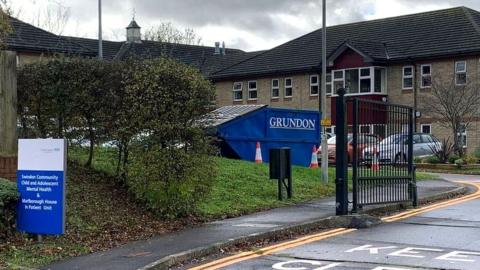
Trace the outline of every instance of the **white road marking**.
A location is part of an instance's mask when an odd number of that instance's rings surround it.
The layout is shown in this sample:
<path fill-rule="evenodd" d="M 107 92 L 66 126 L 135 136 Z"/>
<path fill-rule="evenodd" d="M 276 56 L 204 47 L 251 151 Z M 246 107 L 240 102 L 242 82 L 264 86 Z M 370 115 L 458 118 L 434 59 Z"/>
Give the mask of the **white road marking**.
<path fill-rule="evenodd" d="M 423 258 L 426 256 L 420 255 L 415 255 L 421 253 L 417 251 L 428 251 L 441 252 L 444 250 L 440 249 L 422 248 L 408 247 L 405 248 L 397 251 L 395 251 L 387 255 L 403 257 Z"/>
<path fill-rule="evenodd" d="M 396 246 L 378 247 L 373 247 L 373 245 L 365 245 L 358 247 L 346 251 L 344 252 L 351 253 L 357 251 L 369 251 L 370 254 L 378 254 L 379 252 L 379 250 L 388 249 L 394 249 L 398 247 Z"/>
<path fill-rule="evenodd" d="M 468 262 L 475 262 L 475 260 L 471 259 L 464 259 L 468 257 L 467 255 L 469 255 L 480 256 L 480 253 L 478 252 L 474 252 L 458 251 L 454 251 L 447 254 L 440 256 L 434 259 L 451 261 Z"/>

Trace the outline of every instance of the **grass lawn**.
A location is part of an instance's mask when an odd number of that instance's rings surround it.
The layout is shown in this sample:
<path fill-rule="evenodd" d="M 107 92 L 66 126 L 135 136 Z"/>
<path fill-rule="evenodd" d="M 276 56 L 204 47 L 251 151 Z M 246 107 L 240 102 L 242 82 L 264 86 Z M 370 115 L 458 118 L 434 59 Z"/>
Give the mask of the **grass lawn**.
<path fill-rule="evenodd" d="M 293 181 L 293 200 L 277 201 L 277 182 L 269 179 L 269 171 L 268 164 L 256 164 L 251 162 L 221 158 L 215 158 L 219 168 L 212 192 L 199 206 L 198 215 L 209 218 L 219 218 L 236 216 L 261 210 L 308 201 L 335 195 L 335 167 L 329 168 L 329 183 L 325 184 L 321 181 L 320 170 L 294 166 L 292 175 Z M 116 170 L 116 149 L 110 148 L 96 148 L 93 165 L 94 169 L 104 172 L 110 175 L 114 175 Z M 73 148 L 69 153 L 70 158 L 79 162 L 85 162 L 87 158 L 87 149 Z M 417 180 L 434 179 L 433 175 L 425 173 L 417 173 Z M 379 174 L 392 172 L 382 166 Z M 349 179 L 352 173 L 349 169 Z"/>

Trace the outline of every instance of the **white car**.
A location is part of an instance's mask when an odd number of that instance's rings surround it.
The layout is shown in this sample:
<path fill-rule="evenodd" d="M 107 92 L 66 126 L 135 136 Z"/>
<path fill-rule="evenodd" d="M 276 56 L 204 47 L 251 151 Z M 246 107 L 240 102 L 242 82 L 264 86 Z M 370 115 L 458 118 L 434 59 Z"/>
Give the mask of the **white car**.
<path fill-rule="evenodd" d="M 408 155 L 408 134 L 401 133 L 388 136 L 377 145 L 373 145 L 366 148 L 362 151 L 363 160 L 369 162 L 373 159 L 374 151 L 376 151 L 378 156 L 377 157 L 379 162 L 384 163 L 402 163 L 407 161 Z M 432 134 L 416 133 L 413 136 L 413 157 L 424 157 L 433 155 L 436 151 L 440 151 L 442 149 L 442 145 Z"/>

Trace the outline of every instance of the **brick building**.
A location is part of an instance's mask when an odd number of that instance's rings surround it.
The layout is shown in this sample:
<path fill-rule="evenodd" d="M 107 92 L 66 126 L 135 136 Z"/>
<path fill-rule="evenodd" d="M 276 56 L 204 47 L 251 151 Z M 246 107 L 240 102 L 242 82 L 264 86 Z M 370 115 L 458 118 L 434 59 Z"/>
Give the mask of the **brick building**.
<path fill-rule="evenodd" d="M 382 100 L 392 103 L 413 106 L 421 113 L 421 117 L 417 118 L 416 128 L 419 132 L 432 133 L 440 139 L 453 136 L 451 131 L 439 125 L 437 120 L 428 115 L 428 111 L 422 110 L 422 101 L 431 95 L 433 81 L 445 82 L 453 80 L 460 87 L 466 84 L 478 84 L 480 71 L 480 12 L 464 7 L 448 9 L 402 16 L 327 27 L 327 54 L 328 58 L 327 91 L 328 116 L 333 118 L 335 111 L 329 110 L 336 100 L 334 88 L 345 87 L 349 96 L 360 96 L 365 99 Z M 217 89 L 217 106 L 236 104 L 266 104 L 276 107 L 285 107 L 299 109 L 318 109 L 318 95 L 320 87 L 321 57 L 321 30 L 317 30 L 214 73 L 209 77 L 215 82 Z M 473 122 L 461 134 L 465 139 L 465 147 L 471 152 L 480 146 L 480 122 Z M 333 126 L 329 131 L 335 131 Z"/>

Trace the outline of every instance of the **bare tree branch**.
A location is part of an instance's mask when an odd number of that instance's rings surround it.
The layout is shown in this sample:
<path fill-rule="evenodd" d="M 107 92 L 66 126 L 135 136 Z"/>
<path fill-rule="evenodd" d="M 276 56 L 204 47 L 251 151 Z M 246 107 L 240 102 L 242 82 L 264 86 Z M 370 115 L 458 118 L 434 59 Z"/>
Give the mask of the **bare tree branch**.
<path fill-rule="evenodd" d="M 463 145 L 461 133 L 474 121 L 480 117 L 480 94 L 477 84 L 472 82 L 470 78 L 467 83 L 463 85 L 457 85 L 454 77 L 450 80 L 436 80 L 432 81 L 432 86 L 430 94 L 425 95 L 421 100 L 422 108 L 425 114 L 437 120 L 441 126 L 451 129 L 454 140 L 454 146 L 455 152 L 461 156 L 464 155 Z"/>

